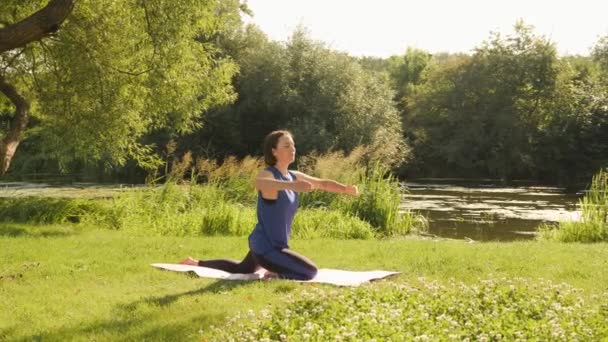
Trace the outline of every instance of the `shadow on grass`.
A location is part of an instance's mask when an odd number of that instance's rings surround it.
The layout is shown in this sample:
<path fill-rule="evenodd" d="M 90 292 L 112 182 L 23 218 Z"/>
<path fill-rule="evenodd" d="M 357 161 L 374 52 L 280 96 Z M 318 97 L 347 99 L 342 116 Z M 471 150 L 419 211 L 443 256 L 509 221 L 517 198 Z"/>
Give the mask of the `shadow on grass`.
<path fill-rule="evenodd" d="M 45 226 L 21 224 L 9 223 L 0 223 L 0 237 L 63 237 L 78 234 L 78 231 L 71 227 L 65 226 Z"/>
<path fill-rule="evenodd" d="M 15 328 L 14 327 L 10 327 L 8 328 L 1 328 L 0 331 L 0 341 L 2 341 L 9 340 L 9 336 L 13 334 L 15 330 Z"/>
<path fill-rule="evenodd" d="M 23 337 L 10 336 L 14 330 L 0 331 L 0 337 L 5 337 L 12 341 L 44 341 L 89 340 L 134 341 L 164 341 L 201 340 L 201 329 L 204 329 L 203 333 L 207 333 L 210 326 L 220 324 L 226 317 L 222 311 L 201 309 L 202 314 L 178 323 L 172 322 L 174 318 L 170 317 L 164 322 L 164 312 L 166 307 L 182 297 L 195 296 L 207 293 L 219 293 L 254 283 L 249 281 L 233 281 L 219 280 L 200 289 L 174 294 L 159 296 L 152 296 L 135 301 L 131 303 L 117 305 L 113 311 L 110 319 L 94 321 L 89 323 L 85 322 L 76 322 L 71 326 Z M 151 311 L 150 307 L 159 308 Z"/>
<path fill-rule="evenodd" d="M 125 309 L 133 310 L 142 304 L 153 305 L 162 307 L 167 306 L 179 299 L 188 296 L 194 296 L 209 293 L 216 294 L 221 292 L 230 291 L 233 289 L 251 284 L 251 281 L 239 281 L 219 280 L 205 287 L 199 289 L 176 294 L 161 296 L 154 296 L 142 299 L 138 301 L 125 305 Z M 188 274 L 192 277 L 198 277 L 195 275 Z"/>
<path fill-rule="evenodd" d="M 7 335 L 8 340 L 21 342 L 30 341 L 66 341 L 79 340 L 102 341 L 183 341 L 190 340 L 194 341 L 202 339 L 198 334 L 198 329 L 192 327 L 200 327 L 201 323 L 208 326 L 212 320 L 206 315 L 200 315 L 180 323 L 165 324 L 154 317 L 149 317 L 140 315 L 139 317 L 125 318 L 94 322 L 90 324 L 81 325 L 77 325 L 67 328 L 63 328 L 53 332 L 47 332 L 15 339 Z M 147 329 L 142 327 L 148 325 Z M 212 321 L 217 321 L 219 317 Z"/>

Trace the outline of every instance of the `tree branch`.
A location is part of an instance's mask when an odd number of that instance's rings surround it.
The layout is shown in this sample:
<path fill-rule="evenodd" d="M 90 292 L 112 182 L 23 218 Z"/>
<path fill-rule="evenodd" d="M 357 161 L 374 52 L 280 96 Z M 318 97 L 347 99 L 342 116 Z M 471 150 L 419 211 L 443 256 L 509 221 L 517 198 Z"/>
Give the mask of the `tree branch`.
<path fill-rule="evenodd" d="M 26 18 L 16 23 L 0 29 L 0 53 L 24 46 L 34 41 L 40 40 L 49 34 L 57 31 L 61 25 L 73 10 L 75 0 L 51 0 L 46 7 Z"/>
<path fill-rule="evenodd" d="M 25 49 L 25 47 L 24 46 L 18 53 L 14 54 L 10 60 L 4 65 L 3 70 L 4 71 L 5 71 L 12 66 L 13 62 L 21 55 L 24 53 Z"/>
<path fill-rule="evenodd" d="M 17 89 L 7 82 L 3 75 L 0 74 L 0 91 L 17 107 L 24 107 L 29 109 L 29 104 L 25 98 L 18 93 Z"/>

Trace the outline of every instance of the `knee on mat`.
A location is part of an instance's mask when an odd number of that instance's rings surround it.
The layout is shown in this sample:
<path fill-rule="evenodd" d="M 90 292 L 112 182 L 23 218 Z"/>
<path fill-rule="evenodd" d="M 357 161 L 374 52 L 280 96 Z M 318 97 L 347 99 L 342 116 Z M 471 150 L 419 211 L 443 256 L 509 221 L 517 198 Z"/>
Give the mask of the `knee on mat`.
<path fill-rule="evenodd" d="M 314 278 L 317 274 L 318 271 L 317 268 L 315 268 L 313 269 L 308 272 L 307 273 L 307 279 L 305 280 L 310 280 Z"/>
<path fill-rule="evenodd" d="M 293 279 L 300 280 L 310 280 L 314 278 L 316 276 L 317 272 L 317 268 L 315 267 L 316 268 L 311 268 L 304 271 L 300 273 L 294 274 L 293 274 L 291 278 Z"/>

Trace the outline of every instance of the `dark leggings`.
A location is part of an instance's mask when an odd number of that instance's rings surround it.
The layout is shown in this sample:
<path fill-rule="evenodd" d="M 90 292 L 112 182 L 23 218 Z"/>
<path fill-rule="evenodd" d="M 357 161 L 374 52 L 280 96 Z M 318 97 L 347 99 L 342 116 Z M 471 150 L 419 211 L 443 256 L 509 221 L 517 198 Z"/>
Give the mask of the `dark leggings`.
<path fill-rule="evenodd" d="M 281 250 L 275 250 L 262 256 L 255 254 L 250 251 L 241 262 L 226 259 L 208 260 L 200 260 L 198 263 L 199 266 L 222 270 L 231 273 L 252 273 L 262 267 L 269 271 L 277 273 L 281 278 L 301 280 L 310 280 L 317 274 L 317 267 L 307 258 L 288 249 Z"/>

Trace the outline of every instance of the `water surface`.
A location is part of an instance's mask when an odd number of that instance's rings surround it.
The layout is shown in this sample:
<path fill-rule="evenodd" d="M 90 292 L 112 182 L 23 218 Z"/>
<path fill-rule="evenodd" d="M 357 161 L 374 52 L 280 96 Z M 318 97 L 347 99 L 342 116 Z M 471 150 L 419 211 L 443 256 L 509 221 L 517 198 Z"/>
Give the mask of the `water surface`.
<path fill-rule="evenodd" d="M 508 187 L 497 185 L 491 181 L 445 180 L 418 180 L 406 183 L 409 192 L 403 196 L 402 209 L 412 209 L 425 215 L 429 221 L 429 233 L 442 237 L 486 241 L 505 241 L 533 239 L 540 224 L 544 222 L 558 222 L 562 220 L 577 220 L 580 213 L 577 207 L 578 199 L 583 195 L 579 193 L 568 193 L 561 188 L 523 184 Z"/>

